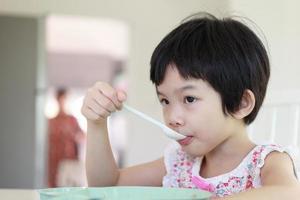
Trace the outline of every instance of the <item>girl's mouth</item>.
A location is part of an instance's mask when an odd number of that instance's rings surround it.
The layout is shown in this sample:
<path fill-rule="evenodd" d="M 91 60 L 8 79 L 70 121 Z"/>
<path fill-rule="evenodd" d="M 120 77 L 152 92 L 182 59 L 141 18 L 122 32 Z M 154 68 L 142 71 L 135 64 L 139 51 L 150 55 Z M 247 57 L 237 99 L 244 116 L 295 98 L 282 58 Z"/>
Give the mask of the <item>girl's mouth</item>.
<path fill-rule="evenodd" d="M 182 146 L 186 146 L 189 145 L 192 141 L 193 140 L 193 136 L 187 136 L 187 137 L 181 140 L 176 141 Z"/>

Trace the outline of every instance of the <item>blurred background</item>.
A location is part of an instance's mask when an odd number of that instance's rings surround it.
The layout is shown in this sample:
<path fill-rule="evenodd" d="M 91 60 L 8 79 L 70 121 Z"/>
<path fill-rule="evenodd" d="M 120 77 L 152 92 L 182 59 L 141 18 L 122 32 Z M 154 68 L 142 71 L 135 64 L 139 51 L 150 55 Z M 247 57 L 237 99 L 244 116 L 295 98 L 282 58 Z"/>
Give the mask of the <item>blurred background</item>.
<path fill-rule="evenodd" d="M 84 162 L 86 121 L 80 113 L 83 94 L 97 81 L 105 81 L 128 92 L 128 104 L 162 121 L 160 108 L 154 88 L 149 79 L 149 63 L 152 52 L 161 39 L 187 16 L 200 11 L 206 11 L 218 16 L 228 16 L 235 15 L 249 18 L 255 22 L 258 27 L 253 27 L 268 47 L 271 61 L 272 73 L 266 100 L 258 119 L 249 129 L 250 136 L 257 142 L 273 141 L 285 145 L 299 147 L 300 103 L 300 63 L 298 56 L 300 49 L 299 1 L 293 0 L 265 1 L 219 0 L 154 0 L 150 1 L 126 0 L 104 0 L 78 1 L 30 0 L 25 1 L 11 0 L 0 0 L 0 178 L 0 188 L 40 188 L 58 186 L 85 186 Z M 152 160 L 162 156 L 164 148 L 169 141 L 161 132 L 161 130 L 125 111 L 121 111 L 112 115 L 109 121 L 110 137 L 119 166 L 127 166 Z M 49 184 L 49 168 L 55 168 L 55 185 Z M 59 97 L 57 92 L 62 89 L 65 91 L 63 100 Z M 61 119 L 72 121 L 65 129 Z M 69 135 L 63 139 L 60 134 Z M 51 164 L 51 154 L 55 162 Z M 58 142 L 65 141 L 64 146 Z"/>

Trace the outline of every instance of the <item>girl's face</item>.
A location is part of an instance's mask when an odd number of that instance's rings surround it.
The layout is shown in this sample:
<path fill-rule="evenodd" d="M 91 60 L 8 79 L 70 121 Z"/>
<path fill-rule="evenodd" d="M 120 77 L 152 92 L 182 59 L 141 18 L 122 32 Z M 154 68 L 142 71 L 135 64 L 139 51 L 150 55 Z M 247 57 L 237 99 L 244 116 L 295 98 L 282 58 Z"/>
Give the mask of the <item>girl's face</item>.
<path fill-rule="evenodd" d="M 201 79 L 190 79 L 186 80 L 182 78 L 175 67 L 171 67 L 169 66 L 167 70 L 163 81 L 157 88 L 157 94 L 162 106 L 164 119 L 167 126 L 180 133 L 188 137 L 186 139 L 178 141 L 184 151 L 194 156 L 201 156 L 206 154 L 222 143 L 231 136 L 233 128 L 233 119 L 229 114 L 228 116 L 224 115 L 222 108 L 220 95 L 206 82 Z"/>

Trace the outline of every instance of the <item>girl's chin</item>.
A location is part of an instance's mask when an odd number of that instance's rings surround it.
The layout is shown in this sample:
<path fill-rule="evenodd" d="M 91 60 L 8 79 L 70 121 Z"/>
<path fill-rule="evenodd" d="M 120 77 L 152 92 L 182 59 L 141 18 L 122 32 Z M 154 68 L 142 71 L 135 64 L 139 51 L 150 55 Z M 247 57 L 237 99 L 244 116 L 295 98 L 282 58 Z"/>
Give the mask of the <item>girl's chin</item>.
<path fill-rule="evenodd" d="M 197 156 L 199 152 L 197 152 L 197 150 L 191 146 L 181 146 L 182 151 L 183 151 L 188 154 L 193 156 Z"/>
<path fill-rule="evenodd" d="M 201 149 L 204 150 L 202 149 L 203 147 L 201 144 L 202 148 L 196 145 L 193 142 L 192 144 L 185 146 L 181 146 L 181 150 L 190 155 L 194 157 L 200 157 L 206 154 L 206 152 L 201 151 Z"/>

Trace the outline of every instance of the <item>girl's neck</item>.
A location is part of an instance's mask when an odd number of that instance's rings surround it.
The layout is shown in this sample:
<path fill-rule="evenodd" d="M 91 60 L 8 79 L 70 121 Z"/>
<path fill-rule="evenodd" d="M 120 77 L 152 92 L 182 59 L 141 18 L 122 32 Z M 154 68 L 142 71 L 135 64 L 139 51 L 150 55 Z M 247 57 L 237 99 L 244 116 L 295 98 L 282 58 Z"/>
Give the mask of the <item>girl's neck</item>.
<path fill-rule="evenodd" d="M 201 170 L 201 176 L 205 177 L 209 177 L 218 175 L 226 173 L 232 170 L 237 167 L 244 158 L 256 145 L 249 139 L 247 135 L 246 128 L 242 129 L 228 138 L 220 144 L 212 151 L 205 155 L 202 163 Z M 218 167 L 222 165 L 222 168 Z"/>

